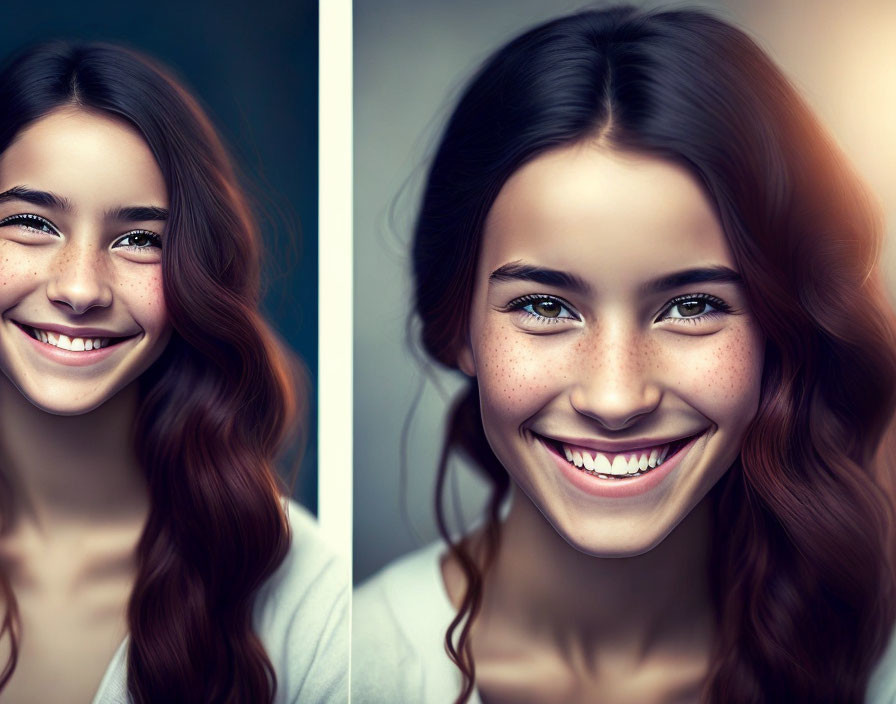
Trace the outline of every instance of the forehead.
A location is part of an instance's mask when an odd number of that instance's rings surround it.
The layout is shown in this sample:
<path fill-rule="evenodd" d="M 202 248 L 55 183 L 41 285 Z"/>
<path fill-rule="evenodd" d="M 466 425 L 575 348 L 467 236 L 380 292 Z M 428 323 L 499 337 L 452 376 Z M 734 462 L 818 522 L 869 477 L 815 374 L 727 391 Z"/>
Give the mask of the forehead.
<path fill-rule="evenodd" d="M 67 108 L 55 111 L 36 121 L 21 131 L 0 158 L 0 192 L 19 185 L 64 196 L 75 208 L 110 207 L 133 204 L 167 206 L 167 191 L 163 177 L 150 149 L 138 131 L 126 122 L 96 112 Z"/>
<path fill-rule="evenodd" d="M 723 265 L 736 269 L 723 232 L 712 207 L 697 181 L 683 168 L 655 157 L 611 151 L 590 142 L 550 151 L 518 169 L 504 185 L 486 219 L 480 264 L 487 274 L 507 262 L 520 261 L 577 273 L 598 290 L 630 285 L 670 271 L 704 265 Z"/>

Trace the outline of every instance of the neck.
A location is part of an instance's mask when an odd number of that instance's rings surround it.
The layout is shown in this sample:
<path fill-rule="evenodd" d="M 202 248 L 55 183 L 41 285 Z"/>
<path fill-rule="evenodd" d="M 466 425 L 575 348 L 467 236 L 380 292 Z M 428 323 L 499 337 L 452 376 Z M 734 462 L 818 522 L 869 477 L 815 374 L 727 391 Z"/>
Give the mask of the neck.
<path fill-rule="evenodd" d="M 563 650 L 573 648 L 585 654 L 624 650 L 643 658 L 653 651 L 671 648 L 699 653 L 707 649 L 712 629 L 712 613 L 708 579 L 710 504 L 705 498 L 658 546 L 640 556 L 620 558 L 599 558 L 581 552 L 569 545 L 555 530 L 521 490 L 515 489 L 499 552 L 487 577 L 482 621 L 510 624 L 524 631 L 520 636 L 536 640 L 547 640 Z"/>
<path fill-rule="evenodd" d="M 60 527 L 73 528 L 128 522 L 144 517 L 148 508 L 146 483 L 133 449 L 132 436 L 137 405 L 137 388 L 133 383 L 95 410 L 76 416 L 61 416 L 44 412 L 32 404 L 0 373 L 0 476 L 4 480 L 9 519 L 4 528 L 15 531 L 27 526 L 44 533 Z"/>

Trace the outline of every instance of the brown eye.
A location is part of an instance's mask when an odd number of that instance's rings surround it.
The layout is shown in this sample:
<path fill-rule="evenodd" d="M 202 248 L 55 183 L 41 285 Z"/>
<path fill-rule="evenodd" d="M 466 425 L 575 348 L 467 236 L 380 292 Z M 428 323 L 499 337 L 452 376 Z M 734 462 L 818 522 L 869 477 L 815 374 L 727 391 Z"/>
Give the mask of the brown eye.
<path fill-rule="evenodd" d="M 117 247 L 128 248 L 134 250 L 142 249 L 159 248 L 162 246 L 161 239 L 158 235 L 148 231 L 133 231 L 125 235 L 118 240 L 115 245 Z"/>
<path fill-rule="evenodd" d="M 663 313 L 654 322 L 660 322 L 664 320 L 694 323 L 698 323 L 730 313 L 732 309 L 726 302 L 716 297 L 701 293 L 692 295 L 684 295 L 676 298 L 669 302 Z"/>
<path fill-rule="evenodd" d="M 532 304 L 533 311 L 537 314 L 547 318 L 555 318 L 559 316 L 562 306 L 556 301 L 548 299 L 543 299 Z"/>
<path fill-rule="evenodd" d="M 676 304 L 681 317 L 690 317 L 699 315 L 705 312 L 707 305 L 706 301 L 698 300 L 689 300 Z"/>
<path fill-rule="evenodd" d="M 527 295 L 510 302 L 503 310 L 510 312 L 518 311 L 525 314 L 529 322 L 540 323 L 553 323 L 565 320 L 580 320 L 579 316 L 575 313 L 571 306 L 561 299 L 546 295 Z"/>

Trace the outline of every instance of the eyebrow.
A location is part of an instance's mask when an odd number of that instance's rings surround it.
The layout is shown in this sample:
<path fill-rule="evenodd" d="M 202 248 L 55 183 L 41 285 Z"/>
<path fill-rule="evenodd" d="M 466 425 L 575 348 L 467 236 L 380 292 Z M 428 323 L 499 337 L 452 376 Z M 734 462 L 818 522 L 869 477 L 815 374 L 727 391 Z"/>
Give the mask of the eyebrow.
<path fill-rule="evenodd" d="M 589 284 L 578 276 L 559 270 L 528 265 L 518 261 L 503 265 L 490 274 L 489 283 L 512 281 L 528 281 L 548 286 L 556 287 L 587 295 L 592 290 Z M 709 267 L 695 268 L 671 273 L 647 282 L 640 287 L 641 293 L 659 293 L 689 285 L 704 283 L 719 283 L 742 284 L 742 277 L 731 268 L 720 265 Z"/>
<path fill-rule="evenodd" d="M 36 190 L 23 186 L 16 186 L 0 194 L 0 203 L 6 202 L 12 200 L 20 200 L 34 205 L 66 211 L 71 211 L 71 204 L 69 200 L 65 198 L 49 192 Z"/>
<path fill-rule="evenodd" d="M 72 208 L 71 202 L 67 199 L 54 193 L 32 189 L 25 186 L 16 186 L 0 194 L 0 203 L 17 200 L 44 207 L 70 212 Z M 168 219 L 169 213 L 167 209 L 155 206 L 123 206 L 107 211 L 104 216 L 108 219 L 130 222 L 151 221 L 164 221 Z"/>
<path fill-rule="evenodd" d="M 489 284 L 510 281 L 529 281 L 544 285 L 567 289 L 578 293 L 587 294 L 591 292 L 591 286 L 578 276 L 563 271 L 547 268 L 528 265 L 518 262 L 513 262 L 504 265 L 492 272 L 489 277 Z"/>
<path fill-rule="evenodd" d="M 167 221 L 170 212 L 167 209 L 155 206 L 130 206 L 128 207 L 120 207 L 106 212 L 106 218 L 115 220 L 135 222 L 144 221 Z"/>
<path fill-rule="evenodd" d="M 719 283 L 742 284 L 742 278 L 737 272 L 728 267 L 720 265 L 711 267 L 695 268 L 672 273 L 649 282 L 642 286 L 642 291 L 649 293 L 658 293 L 689 285 L 704 283 Z"/>

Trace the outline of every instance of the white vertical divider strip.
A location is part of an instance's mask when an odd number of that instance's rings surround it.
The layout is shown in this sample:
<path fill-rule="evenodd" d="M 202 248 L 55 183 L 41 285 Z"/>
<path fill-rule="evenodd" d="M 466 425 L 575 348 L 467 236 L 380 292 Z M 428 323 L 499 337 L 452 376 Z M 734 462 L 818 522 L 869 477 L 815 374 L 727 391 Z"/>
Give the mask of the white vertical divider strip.
<path fill-rule="evenodd" d="M 318 276 L 318 519 L 326 539 L 351 565 L 352 525 L 353 385 L 352 346 L 353 332 L 352 171 L 352 0 L 319 0 L 319 139 L 318 162 L 319 183 Z"/>

